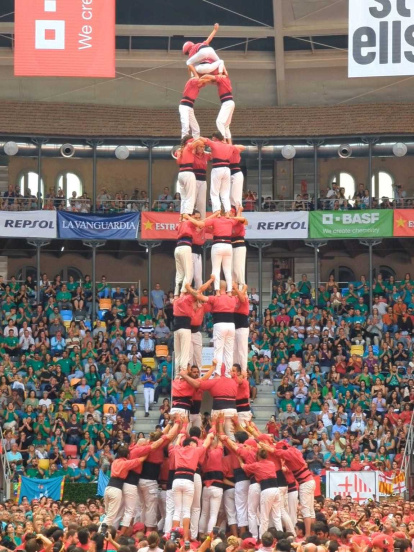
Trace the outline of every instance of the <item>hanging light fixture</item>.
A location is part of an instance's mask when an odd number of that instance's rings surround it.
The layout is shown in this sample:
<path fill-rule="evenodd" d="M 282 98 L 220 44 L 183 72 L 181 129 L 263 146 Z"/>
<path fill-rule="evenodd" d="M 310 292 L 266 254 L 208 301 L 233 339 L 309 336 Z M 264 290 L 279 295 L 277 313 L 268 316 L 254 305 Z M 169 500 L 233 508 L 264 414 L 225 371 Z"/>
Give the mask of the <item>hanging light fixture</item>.
<path fill-rule="evenodd" d="M 4 150 L 5 154 L 9 156 L 13 156 L 17 154 L 19 149 L 17 143 L 13 141 L 9 141 L 4 144 Z"/>
<path fill-rule="evenodd" d="M 127 146 L 121 145 L 115 149 L 115 155 L 117 159 L 121 160 L 125 160 L 129 157 L 130 153 L 130 152 Z"/>
<path fill-rule="evenodd" d="M 402 143 L 396 143 L 395 145 L 394 143 L 392 150 L 393 150 L 393 154 L 397 157 L 403 157 L 407 154 L 408 150 L 408 148 L 406 144 Z"/>
<path fill-rule="evenodd" d="M 296 150 L 294 146 L 290 145 L 284 145 L 281 151 L 282 156 L 286 159 L 289 160 L 294 158 L 296 154 Z"/>

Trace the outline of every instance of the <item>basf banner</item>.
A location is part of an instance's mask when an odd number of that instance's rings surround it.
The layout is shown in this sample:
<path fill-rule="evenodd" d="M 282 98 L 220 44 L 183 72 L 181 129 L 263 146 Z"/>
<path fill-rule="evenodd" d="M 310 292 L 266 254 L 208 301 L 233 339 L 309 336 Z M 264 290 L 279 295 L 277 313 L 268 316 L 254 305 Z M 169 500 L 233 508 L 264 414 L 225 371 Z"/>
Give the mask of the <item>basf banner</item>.
<path fill-rule="evenodd" d="M 403 210 L 396 209 L 394 212 L 394 230 L 393 235 L 396 237 L 414 237 L 414 210 L 409 209 Z"/>
<path fill-rule="evenodd" d="M 115 0 L 15 0 L 15 49 L 14 63 L 16 76 L 50 76 L 73 77 L 115 77 Z"/>
<path fill-rule="evenodd" d="M 310 238 L 350 238 L 357 239 L 362 238 L 391 237 L 393 234 L 393 210 L 363 210 L 359 211 L 332 211 L 310 212 Z"/>
<path fill-rule="evenodd" d="M 43 211 L 39 211 L 15 212 L 0 211 L 0 237 L 25 238 L 46 238 L 50 239 L 57 238 L 56 211 Z"/>
<path fill-rule="evenodd" d="M 58 228 L 59 238 L 64 239 L 73 239 L 114 240 L 136 240 L 139 226 L 139 213 L 131 213 L 116 215 L 108 215 L 104 216 L 91 214 L 77 214 L 61 211 L 57 213 L 58 217 Z"/>
<path fill-rule="evenodd" d="M 309 212 L 304 211 L 302 212 L 287 212 L 265 213 L 266 212 L 243 213 L 248 222 L 246 230 L 246 239 L 255 240 L 264 240 L 269 239 L 273 240 L 280 239 L 308 239 Z"/>
<path fill-rule="evenodd" d="M 348 77 L 364 77 L 414 75 L 414 0 L 349 0 L 349 20 Z"/>

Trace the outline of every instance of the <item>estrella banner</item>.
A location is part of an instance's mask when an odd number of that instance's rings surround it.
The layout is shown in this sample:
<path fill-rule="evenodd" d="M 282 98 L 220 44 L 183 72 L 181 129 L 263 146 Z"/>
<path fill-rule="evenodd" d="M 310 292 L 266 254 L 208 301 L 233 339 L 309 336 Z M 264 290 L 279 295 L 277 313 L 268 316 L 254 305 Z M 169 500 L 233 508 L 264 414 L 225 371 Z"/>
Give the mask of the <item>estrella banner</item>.
<path fill-rule="evenodd" d="M 139 227 L 139 213 L 129 213 L 110 215 L 84 214 L 76 214 L 68 212 L 58 211 L 58 228 L 59 238 L 64 239 L 75 239 L 83 240 L 87 239 L 98 240 L 136 240 Z"/>
<path fill-rule="evenodd" d="M 109 481 L 109 477 L 101 470 L 99 470 L 98 480 L 97 487 L 97 496 L 104 496 L 105 490 L 107 486 Z"/>
<path fill-rule="evenodd" d="M 410 209 L 405 210 L 403 209 L 395 209 L 394 212 L 394 228 L 393 235 L 396 237 L 414 237 L 414 210 Z"/>
<path fill-rule="evenodd" d="M 387 496 L 398 495 L 403 494 L 406 490 L 405 473 L 402 471 L 398 471 L 397 473 L 388 475 L 383 472 L 379 472 L 378 476 L 379 478 L 379 494 L 382 496 Z"/>
<path fill-rule="evenodd" d="M 177 240 L 180 214 L 173 212 L 141 212 L 141 240 Z M 212 235 L 206 234 L 206 239 L 212 239 Z"/>
<path fill-rule="evenodd" d="M 115 0 L 105 0 L 98 2 L 91 0 L 72 1 L 64 0 L 15 0 L 15 50 L 14 63 L 16 76 L 34 76 L 81 77 L 115 77 Z"/>
<path fill-rule="evenodd" d="M 20 504 L 23 497 L 27 497 L 29 502 L 34 499 L 39 499 L 44 496 L 56 500 L 62 500 L 64 488 L 64 477 L 59 477 L 48 479 L 39 479 L 20 476 L 19 479 L 17 494 L 18 503 Z"/>
<path fill-rule="evenodd" d="M 393 210 L 362 210 L 360 211 L 314 211 L 310 213 L 310 238 L 334 238 L 339 239 L 381 238 L 392 237 L 393 233 Z"/>

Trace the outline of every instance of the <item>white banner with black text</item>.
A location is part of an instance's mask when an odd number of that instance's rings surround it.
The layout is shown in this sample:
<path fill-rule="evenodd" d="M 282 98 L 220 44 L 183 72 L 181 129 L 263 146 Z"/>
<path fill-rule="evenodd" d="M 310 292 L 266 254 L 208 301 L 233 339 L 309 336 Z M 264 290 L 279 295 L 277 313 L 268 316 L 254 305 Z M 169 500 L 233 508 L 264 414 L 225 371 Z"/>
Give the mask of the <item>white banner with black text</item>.
<path fill-rule="evenodd" d="M 292 239 L 307 239 L 309 226 L 309 212 L 305 211 L 301 211 L 293 212 L 251 212 L 242 214 L 246 217 L 248 224 L 246 230 L 246 239 L 251 240 L 269 240 Z"/>
<path fill-rule="evenodd" d="M 30 238 L 34 239 L 39 238 L 46 238 L 50 239 L 57 238 L 57 222 L 56 211 L 40 211 L 22 211 L 16 212 L 0 211 L 0 237 L 23 238 Z"/>

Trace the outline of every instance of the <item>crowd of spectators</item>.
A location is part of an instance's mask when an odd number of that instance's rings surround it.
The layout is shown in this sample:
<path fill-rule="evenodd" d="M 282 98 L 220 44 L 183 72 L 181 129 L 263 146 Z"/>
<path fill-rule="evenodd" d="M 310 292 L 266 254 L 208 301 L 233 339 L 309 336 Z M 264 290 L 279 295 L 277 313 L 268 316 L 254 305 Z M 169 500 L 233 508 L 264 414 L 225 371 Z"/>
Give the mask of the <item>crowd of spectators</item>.
<path fill-rule="evenodd" d="M 276 391 L 277 416 L 269 421 L 267 429 L 277 437 L 285 439 L 302 450 L 311 470 L 317 475 L 327 468 L 354 469 L 397 469 L 401 464 L 414 403 L 414 363 L 413 340 L 414 304 L 414 281 L 408 272 L 401 280 L 384 280 L 381 274 L 371 283 L 363 276 L 342 291 L 332 275 L 326 284 L 319 285 L 318 299 L 305 273 L 296 285 L 290 278 L 285 281 L 280 274 L 273 288 L 272 301 L 264 311 L 262 319 L 257 315 L 258 296 L 253 288 L 249 296 L 251 306 L 248 368 L 253 398 L 256 394 L 255 386 L 264 380 L 281 380 Z M 370 284 L 373 292 L 373 304 L 370 306 Z"/>
<path fill-rule="evenodd" d="M 98 301 L 107 309 L 100 311 L 100 320 L 93 329 L 89 317 L 92 291 L 89 275 L 82 281 L 76 281 L 71 277 L 64 283 L 58 275 L 51 282 L 45 273 L 40 282 L 40 301 L 37 302 L 36 284 L 30 277 L 22 284 L 13 277 L 6 284 L 0 276 L 1 310 L 0 359 L 0 421 L 4 436 L 4 450 L 15 478 L 20 474 L 44 478 L 65 475 L 72 481 L 95 481 L 100 469 L 108 470 L 120 443 L 133 443 L 141 436 L 135 429 L 139 427 L 139 417 L 146 416 L 160 399 L 164 399 L 157 420 L 162 427 L 169 421 L 172 362 L 172 293 L 166 295 L 158 283 L 149 293 L 145 288 L 140 296 L 134 284 L 127 289 L 115 288 L 103 276 L 97 286 Z M 137 395 L 142 388 L 145 397 L 144 414 L 138 409 Z"/>

